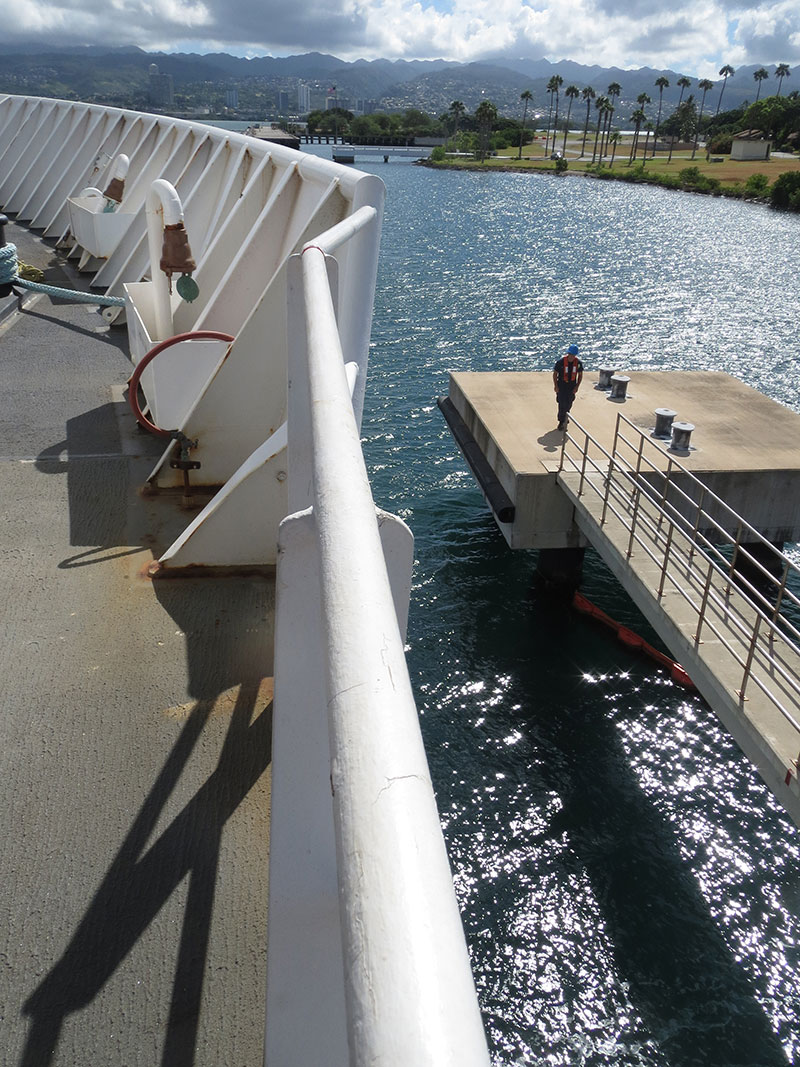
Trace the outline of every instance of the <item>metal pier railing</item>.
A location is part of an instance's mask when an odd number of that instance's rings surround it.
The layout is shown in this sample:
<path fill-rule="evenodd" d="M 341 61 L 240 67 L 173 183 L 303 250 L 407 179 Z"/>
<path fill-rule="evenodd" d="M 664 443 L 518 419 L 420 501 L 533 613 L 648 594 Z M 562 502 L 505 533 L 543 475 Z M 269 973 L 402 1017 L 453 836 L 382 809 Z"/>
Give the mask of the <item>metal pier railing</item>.
<path fill-rule="evenodd" d="M 800 569 L 656 441 L 620 413 L 610 453 L 580 424 L 573 422 L 562 447 L 558 481 L 575 503 L 578 526 L 609 564 L 752 760 L 783 804 L 800 822 L 800 799 L 797 776 L 800 753 L 800 631 L 798 624 Z"/>

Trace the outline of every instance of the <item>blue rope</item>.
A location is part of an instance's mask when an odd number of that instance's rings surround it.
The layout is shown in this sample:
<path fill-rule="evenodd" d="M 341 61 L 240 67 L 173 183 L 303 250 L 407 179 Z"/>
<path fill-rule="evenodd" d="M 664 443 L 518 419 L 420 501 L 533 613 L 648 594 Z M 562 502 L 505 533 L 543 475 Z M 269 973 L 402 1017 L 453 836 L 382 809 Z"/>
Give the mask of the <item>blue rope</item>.
<path fill-rule="evenodd" d="M 0 285 L 9 284 L 52 296 L 68 299 L 77 302 L 105 306 L 125 307 L 125 299 L 121 297 L 103 296 L 48 285 L 27 280 L 19 277 L 18 268 L 17 250 L 15 245 L 7 244 L 0 248 Z"/>

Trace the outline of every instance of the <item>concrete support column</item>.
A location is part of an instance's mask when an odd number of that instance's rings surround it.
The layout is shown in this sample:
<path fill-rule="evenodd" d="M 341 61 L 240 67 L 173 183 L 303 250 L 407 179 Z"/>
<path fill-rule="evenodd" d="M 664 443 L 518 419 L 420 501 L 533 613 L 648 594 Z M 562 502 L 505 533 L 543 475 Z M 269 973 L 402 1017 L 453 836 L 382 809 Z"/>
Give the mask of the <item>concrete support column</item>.
<path fill-rule="evenodd" d="M 535 581 L 537 586 L 546 591 L 567 595 L 571 595 L 580 586 L 585 548 L 565 548 L 563 549 L 539 549 Z"/>

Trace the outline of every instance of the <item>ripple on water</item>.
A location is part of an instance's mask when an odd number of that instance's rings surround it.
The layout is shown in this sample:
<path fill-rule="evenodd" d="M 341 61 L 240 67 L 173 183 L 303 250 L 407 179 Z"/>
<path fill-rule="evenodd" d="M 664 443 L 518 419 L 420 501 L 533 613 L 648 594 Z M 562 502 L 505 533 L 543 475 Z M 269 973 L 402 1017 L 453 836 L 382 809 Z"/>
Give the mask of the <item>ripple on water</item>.
<path fill-rule="evenodd" d="M 611 359 L 631 369 L 724 369 L 795 409 L 800 221 L 760 207 L 583 180 L 513 175 L 440 174 L 405 165 L 372 168 L 387 182 L 388 192 L 363 435 L 377 501 L 410 522 L 417 544 L 408 657 L 495 1064 L 769 1067 L 800 1061 L 800 837 L 708 708 L 582 620 L 557 612 L 529 597 L 532 558 L 506 549 L 435 405 L 451 370 L 548 369 L 567 340 L 576 340 L 589 367 Z M 642 630 L 645 622 L 596 559 L 586 569 L 585 592 L 623 622 Z"/>

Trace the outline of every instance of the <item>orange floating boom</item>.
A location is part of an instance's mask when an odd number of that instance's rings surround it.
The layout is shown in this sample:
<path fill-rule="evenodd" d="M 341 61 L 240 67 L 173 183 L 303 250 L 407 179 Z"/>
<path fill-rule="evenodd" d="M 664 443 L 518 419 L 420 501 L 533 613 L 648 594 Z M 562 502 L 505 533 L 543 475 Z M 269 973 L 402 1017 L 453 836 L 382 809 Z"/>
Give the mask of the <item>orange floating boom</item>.
<path fill-rule="evenodd" d="M 637 649 L 668 670 L 673 681 L 686 688 L 695 690 L 696 688 L 682 665 L 667 656 L 645 641 L 642 637 L 612 618 L 580 593 L 576 591 L 573 597 L 573 606 L 579 612 L 595 619 L 615 632 L 621 643 L 632 649 Z"/>

